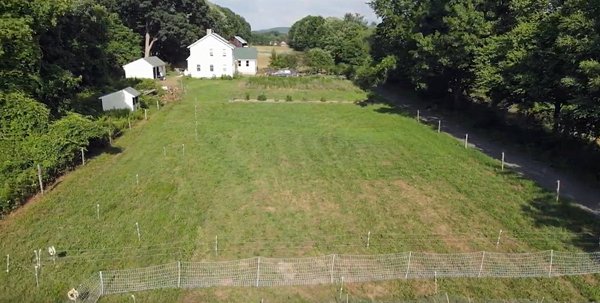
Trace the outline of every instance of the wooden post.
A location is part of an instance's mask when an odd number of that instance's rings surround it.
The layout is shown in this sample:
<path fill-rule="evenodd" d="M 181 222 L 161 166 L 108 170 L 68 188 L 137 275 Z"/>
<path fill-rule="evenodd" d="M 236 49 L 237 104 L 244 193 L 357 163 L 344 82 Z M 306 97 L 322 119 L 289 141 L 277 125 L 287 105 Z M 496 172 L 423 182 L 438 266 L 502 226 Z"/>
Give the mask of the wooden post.
<path fill-rule="evenodd" d="M 100 206 L 99 204 L 95 205 L 97 206 L 96 208 L 97 216 L 98 221 L 100 218 L 99 214 L 100 210 Z"/>
<path fill-rule="evenodd" d="M 369 230 L 367 237 L 367 243 L 366 247 L 369 248 L 370 244 L 370 236 L 371 232 Z"/>
<path fill-rule="evenodd" d="M 136 174 L 136 185 L 139 185 L 139 174 Z"/>
<path fill-rule="evenodd" d="M 136 229 L 138 238 L 138 242 L 141 242 L 141 236 L 138 222 L 136 222 L 135 225 L 136 225 Z"/>
<path fill-rule="evenodd" d="M 499 232 L 496 245 L 496 248 L 498 248 L 500 242 L 502 231 L 503 233 L 502 228 Z"/>
<path fill-rule="evenodd" d="M 147 109 L 144 109 L 144 116 L 145 120 L 149 119 L 147 117 Z"/>
<path fill-rule="evenodd" d="M 85 159 L 84 148 L 81 148 L 82 166 L 83 165 L 85 165 Z"/>
<path fill-rule="evenodd" d="M 467 133 L 465 136 L 465 146 L 464 144 L 465 148 L 468 148 L 468 142 L 469 136 Z"/>
<path fill-rule="evenodd" d="M 441 133 L 441 120 L 439 120 L 438 123 L 438 128 L 437 132 L 440 133 Z"/>
<path fill-rule="evenodd" d="M 502 152 L 501 159 L 501 170 L 504 171 L 505 163 L 505 152 Z"/>
<path fill-rule="evenodd" d="M 42 195 L 44 194 L 44 189 L 43 185 L 42 176 L 41 166 L 38 164 L 37 163 L 37 167 L 38 177 L 39 185 Z"/>
<path fill-rule="evenodd" d="M 417 110 L 417 121 L 420 122 L 420 110 Z"/>

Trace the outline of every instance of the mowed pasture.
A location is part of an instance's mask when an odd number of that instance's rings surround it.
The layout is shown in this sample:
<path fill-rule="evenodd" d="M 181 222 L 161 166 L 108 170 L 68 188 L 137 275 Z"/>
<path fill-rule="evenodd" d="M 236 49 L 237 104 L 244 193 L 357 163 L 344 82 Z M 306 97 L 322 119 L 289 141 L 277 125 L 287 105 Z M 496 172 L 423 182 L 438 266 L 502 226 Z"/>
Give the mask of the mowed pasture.
<path fill-rule="evenodd" d="M 142 267 L 176 261 L 213 261 L 255 257 L 298 257 L 331 254 L 377 254 L 410 251 L 422 251 L 443 253 L 479 251 L 520 252 L 545 250 L 578 251 L 597 250 L 598 221 L 577 208 L 555 200 L 553 194 L 508 171 L 501 172 L 499 163 L 475 150 L 464 148 L 461 142 L 419 122 L 410 115 L 388 105 L 368 105 L 316 103 L 230 103 L 231 97 L 257 88 L 246 79 L 229 80 L 185 80 L 186 94 L 182 101 L 167 106 L 114 142 L 113 147 L 59 180 L 53 188 L 0 222 L 0 254 L 11 256 L 10 272 L 0 271 L 0 302 L 46 302 L 65 301 L 67 291 L 100 270 Z M 438 279 L 438 291 L 474 299 L 522 298 L 569 301 L 600 300 L 600 276 L 585 276 L 548 279 Z M 218 288 L 187 290 L 161 290 L 134 294 L 138 302 L 302 302 L 337 302 L 339 284 L 314 287 L 249 288 Z M 355 300 L 401 300 L 433 295 L 436 287 L 431 279 L 344 285 L 351 298 Z M 326 84 L 301 84 L 292 88 L 277 84 L 262 87 L 267 95 L 282 90 L 300 99 L 302 94 L 331 94 L 354 101 L 363 97 L 346 81 L 336 80 Z M 33 250 L 42 248 L 42 267 L 36 288 Z M 130 300 L 129 294 L 106 297 L 100 302 L 122 302 Z M 45 250 L 53 244 L 61 255 L 54 263 Z M 499 230 L 504 230 L 499 246 L 495 246 Z M 368 231 L 371 235 L 369 249 L 365 244 Z M 138 240 L 136 221 L 141 229 Z"/>
<path fill-rule="evenodd" d="M 296 53 L 293 49 L 288 46 L 252 46 L 257 48 L 258 52 L 258 66 L 259 72 L 263 71 L 270 66 L 272 52 L 274 49 L 277 54 L 281 54 Z"/>

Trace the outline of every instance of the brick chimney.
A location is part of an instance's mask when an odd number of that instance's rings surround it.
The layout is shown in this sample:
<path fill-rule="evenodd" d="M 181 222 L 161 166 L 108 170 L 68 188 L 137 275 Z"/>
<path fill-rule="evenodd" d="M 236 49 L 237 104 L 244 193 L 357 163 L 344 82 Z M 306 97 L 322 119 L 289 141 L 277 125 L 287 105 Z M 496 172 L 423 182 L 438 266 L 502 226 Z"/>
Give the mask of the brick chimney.
<path fill-rule="evenodd" d="M 213 33 L 213 30 L 211 29 L 206 29 L 206 34 L 209 35 Z"/>

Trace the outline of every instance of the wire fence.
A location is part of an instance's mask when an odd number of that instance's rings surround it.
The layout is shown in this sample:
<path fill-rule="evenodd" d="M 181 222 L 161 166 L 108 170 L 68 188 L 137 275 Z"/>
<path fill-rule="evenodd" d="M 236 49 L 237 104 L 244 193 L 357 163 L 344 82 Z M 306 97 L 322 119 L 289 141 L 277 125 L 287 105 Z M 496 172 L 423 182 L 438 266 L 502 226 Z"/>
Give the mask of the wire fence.
<path fill-rule="evenodd" d="M 79 302 L 96 302 L 100 297 L 114 294 L 171 288 L 178 288 L 182 289 L 232 286 L 241 287 L 305 286 L 310 285 L 356 283 L 403 279 L 473 278 L 495 278 L 554 277 L 593 274 L 600 273 L 600 252 L 590 253 L 581 253 L 545 251 L 534 253 L 500 253 L 486 252 L 443 254 L 412 252 L 382 255 L 333 255 L 305 258 L 268 258 L 258 257 L 233 261 L 215 262 L 177 262 L 144 268 L 120 270 L 100 271 L 77 287 Z"/>

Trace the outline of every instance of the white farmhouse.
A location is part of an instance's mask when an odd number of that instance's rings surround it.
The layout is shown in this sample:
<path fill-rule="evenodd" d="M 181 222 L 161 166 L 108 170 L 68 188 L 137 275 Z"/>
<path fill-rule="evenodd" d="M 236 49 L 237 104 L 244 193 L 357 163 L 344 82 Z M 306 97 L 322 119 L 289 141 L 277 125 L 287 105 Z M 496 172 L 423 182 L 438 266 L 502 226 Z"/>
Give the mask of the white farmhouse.
<path fill-rule="evenodd" d="M 245 75 L 256 75 L 258 68 L 257 64 L 258 52 L 256 48 L 243 47 L 241 48 L 234 48 L 234 57 L 236 61 L 237 69 L 237 73 Z"/>
<path fill-rule="evenodd" d="M 188 64 L 188 72 L 192 77 L 199 78 L 208 78 L 226 76 L 232 77 L 235 72 L 235 68 L 233 60 L 233 50 L 235 46 L 219 35 L 208 29 L 206 36 L 198 40 L 188 47 L 190 50 L 190 55 L 187 60 Z"/>
<path fill-rule="evenodd" d="M 125 73 L 126 78 L 150 79 L 154 79 L 161 78 L 166 76 L 166 63 L 159 58 L 155 56 L 151 57 L 138 59 L 123 66 Z"/>
<path fill-rule="evenodd" d="M 195 78 L 209 78 L 226 76 L 233 77 L 236 72 L 248 75 L 255 75 L 257 70 L 257 50 L 254 48 L 242 47 L 238 48 L 234 45 L 210 29 L 207 29 L 207 34 L 188 47 L 190 51 L 190 55 L 187 59 L 188 66 L 187 70 L 187 74 Z M 236 58 L 237 54 L 245 58 Z M 251 54 L 256 53 L 256 55 Z"/>
<path fill-rule="evenodd" d="M 140 92 L 130 87 L 125 88 L 125 89 L 100 97 L 102 104 L 103 111 L 115 110 L 116 109 L 128 109 L 132 111 L 138 108 L 139 104 L 138 97 L 140 96 Z"/>

